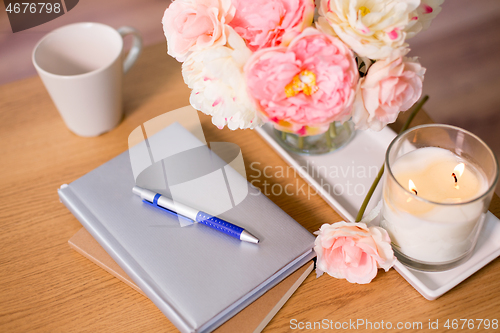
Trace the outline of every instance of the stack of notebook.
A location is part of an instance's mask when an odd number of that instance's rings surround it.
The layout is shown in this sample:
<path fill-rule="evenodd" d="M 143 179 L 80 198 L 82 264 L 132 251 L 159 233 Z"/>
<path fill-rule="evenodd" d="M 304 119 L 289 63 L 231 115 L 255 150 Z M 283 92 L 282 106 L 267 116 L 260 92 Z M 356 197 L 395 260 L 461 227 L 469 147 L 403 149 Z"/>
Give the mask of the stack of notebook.
<path fill-rule="evenodd" d="M 87 230 L 76 235 L 69 243 L 81 253 L 147 296 L 181 332 L 211 332 L 256 300 L 269 306 L 258 316 L 259 306 L 250 307 L 240 315 L 238 320 L 255 322 L 250 326 L 260 330 L 313 268 L 308 264 L 290 280 L 284 280 L 313 258 L 314 237 L 261 193 L 249 185 L 244 178 L 227 165 L 211 153 L 207 146 L 177 122 L 154 134 L 148 132 L 149 125 L 145 123 L 142 129 L 147 134 L 143 144 L 139 144 L 68 185 L 64 185 L 58 190 L 61 200 Z M 167 164 L 176 166 L 175 157 L 195 147 L 198 156 L 205 156 L 204 164 L 213 164 L 205 170 L 215 170 L 207 176 L 200 172 L 198 178 L 188 182 L 199 184 L 204 176 L 215 180 L 220 172 L 226 181 L 233 206 L 215 212 L 217 216 L 244 228 L 260 239 L 259 245 L 243 242 L 198 223 L 182 226 L 177 217 L 145 204 L 131 192 L 140 177 L 131 159 L 142 154 L 152 159 L 141 168 L 161 164 L 166 174 L 160 183 L 169 181 Z M 180 183 L 174 191 L 159 185 L 155 190 L 165 195 L 175 194 L 175 199 L 212 214 L 210 200 L 198 200 L 201 194 L 179 190 Z M 106 251 L 110 258 L 104 255 L 92 238 Z M 196 165 L 190 165 L 190 169 L 196 170 Z"/>
<path fill-rule="evenodd" d="M 313 261 L 310 261 L 272 288 L 259 298 L 223 324 L 217 328 L 214 332 L 219 333 L 231 333 L 235 332 L 246 333 L 254 333 L 259 332 L 264 328 L 313 270 L 314 266 Z M 68 241 L 69 245 L 75 250 L 138 292 L 144 295 L 142 291 L 133 281 L 93 238 L 83 227 Z"/>

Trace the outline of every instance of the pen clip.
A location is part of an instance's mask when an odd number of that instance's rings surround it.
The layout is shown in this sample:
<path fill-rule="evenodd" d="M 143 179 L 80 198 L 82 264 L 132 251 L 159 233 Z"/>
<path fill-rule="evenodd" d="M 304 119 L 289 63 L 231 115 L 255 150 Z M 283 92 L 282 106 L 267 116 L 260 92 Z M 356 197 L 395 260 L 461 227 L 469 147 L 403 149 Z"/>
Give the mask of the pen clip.
<path fill-rule="evenodd" d="M 159 206 L 157 203 L 157 200 L 155 200 L 156 202 L 151 202 L 145 199 L 142 200 L 142 201 L 147 204 L 160 209 L 173 215 L 186 220 L 190 222 L 192 224 L 193 222 L 195 222 L 188 218 L 178 214 L 175 212 L 166 208 Z M 156 196 L 155 197 L 156 199 Z"/>

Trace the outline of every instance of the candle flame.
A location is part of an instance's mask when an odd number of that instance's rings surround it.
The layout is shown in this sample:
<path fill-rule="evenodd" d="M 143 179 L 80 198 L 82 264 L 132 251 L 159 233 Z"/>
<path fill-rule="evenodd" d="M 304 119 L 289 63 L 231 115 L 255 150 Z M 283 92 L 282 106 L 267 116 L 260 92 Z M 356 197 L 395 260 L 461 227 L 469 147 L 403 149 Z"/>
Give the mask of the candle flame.
<path fill-rule="evenodd" d="M 414 183 L 410 178 L 409 181 L 409 190 L 415 193 L 415 195 L 417 195 L 417 191 L 416 187 Z"/>
<path fill-rule="evenodd" d="M 465 164 L 463 163 L 461 163 L 457 165 L 454 169 L 454 173 L 455 173 L 457 177 L 461 177 L 463 173 L 465 168 Z"/>
<path fill-rule="evenodd" d="M 453 180 L 454 178 L 455 183 L 454 187 L 459 190 L 458 179 L 457 177 L 461 177 L 462 173 L 463 174 L 465 167 L 464 163 L 460 163 L 454 168 L 454 172 L 452 174 Z"/>

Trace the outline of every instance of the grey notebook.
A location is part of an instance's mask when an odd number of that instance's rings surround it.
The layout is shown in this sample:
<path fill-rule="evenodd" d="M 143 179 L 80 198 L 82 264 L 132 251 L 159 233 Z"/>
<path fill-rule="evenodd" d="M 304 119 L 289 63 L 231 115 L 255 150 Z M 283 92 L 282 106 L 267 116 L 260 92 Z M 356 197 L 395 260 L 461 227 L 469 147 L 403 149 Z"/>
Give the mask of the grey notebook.
<path fill-rule="evenodd" d="M 58 190 L 60 199 L 99 243 L 181 332 L 210 332 L 313 257 L 314 237 L 306 230 L 245 180 L 232 166 L 236 162 L 228 164 L 211 153 L 207 146 L 177 123 L 166 128 L 68 185 L 64 185 Z M 182 223 L 178 217 L 148 205 L 131 192 L 136 182 L 198 209 L 207 211 L 242 227 L 260 239 L 260 244 L 245 243 L 198 223 Z M 211 186 L 227 186 L 227 196 L 219 190 L 212 196 Z M 134 163 L 134 158 L 146 155 L 146 162 Z M 175 158 L 181 155 L 183 159 L 178 164 Z M 187 167 L 185 162 L 197 158 Z"/>

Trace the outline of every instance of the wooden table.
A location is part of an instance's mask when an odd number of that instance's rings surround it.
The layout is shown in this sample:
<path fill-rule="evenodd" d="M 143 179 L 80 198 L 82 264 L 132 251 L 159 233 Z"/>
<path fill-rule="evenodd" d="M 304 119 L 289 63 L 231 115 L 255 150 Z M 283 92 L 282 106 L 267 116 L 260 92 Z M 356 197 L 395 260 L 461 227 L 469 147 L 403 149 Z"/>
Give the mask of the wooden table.
<path fill-rule="evenodd" d="M 127 137 L 135 127 L 156 116 L 188 104 L 189 90 L 182 81 L 180 64 L 166 55 L 165 44 L 147 47 L 138 62 L 125 78 L 125 117 L 123 122 L 111 132 L 95 138 L 80 138 L 66 128 L 39 78 L 35 77 L 0 87 L 0 326 L 0 332 L 24 331 L 66 332 L 71 331 L 114 332 L 175 331 L 174 327 L 150 301 L 74 251 L 66 243 L 82 226 L 59 201 L 56 190 L 62 184 L 71 182 L 127 149 Z M 497 259 L 436 301 L 427 301 L 395 271 L 381 272 L 369 285 L 356 285 L 324 275 L 318 279 L 312 273 L 266 328 L 267 332 L 289 331 L 292 318 L 302 322 L 316 322 L 324 319 L 342 322 L 361 319 L 373 322 L 422 322 L 425 330 L 429 320 L 438 321 L 441 329 L 447 319 L 500 319 L 500 260 Z M 252 130 L 241 131 L 219 130 L 211 124 L 210 118 L 200 114 L 207 141 L 232 141 L 241 147 L 248 172 L 250 163 L 259 161 L 261 170 L 266 165 L 287 167 L 285 162 Z M 301 194 L 294 196 L 270 196 L 272 200 L 312 233 L 323 224 L 338 221 L 338 216 L 318 195 L 309 199 Z M 306 184 L 292 175 L 287 178 L 271 178 L 270 183 Z M 500 217 L 500 199 L 495 195 L 490 210 Z M 420 113 L 413 124 L 431 121 L 424 113 Z M 402 122 L 401 118 L 393 127 L 397 130 Z"/>

